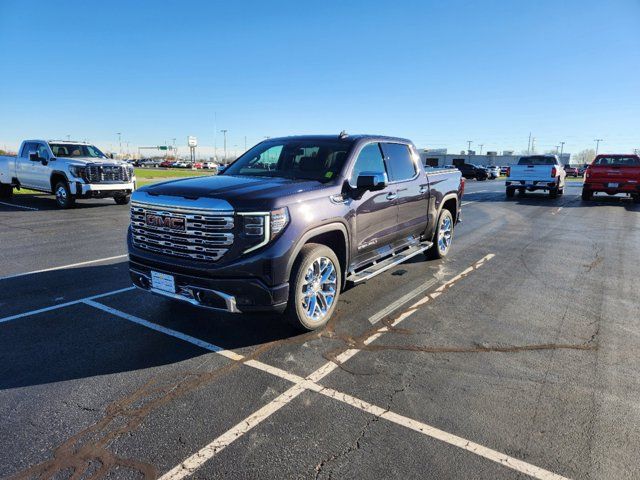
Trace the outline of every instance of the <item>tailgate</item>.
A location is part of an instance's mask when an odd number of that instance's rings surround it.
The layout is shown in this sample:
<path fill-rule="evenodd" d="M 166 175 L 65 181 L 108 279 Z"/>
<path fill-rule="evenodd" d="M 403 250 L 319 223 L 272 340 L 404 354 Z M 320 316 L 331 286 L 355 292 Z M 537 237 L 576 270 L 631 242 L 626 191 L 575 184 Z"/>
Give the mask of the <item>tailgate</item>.
<path fill-rule="evenodd" d="M 541 181 L 548 181 L 553 178 L 551 174 L 553 166 L 549 165 L 515 165 L 511 167 L 510 180 Z"/>
<path fill-rule="evenodd" d="M 607 183 L 636 183 L 640 182 L 640 166 L 619 166 L 595 165 L 591 165 L 589 172 L 588 182 Z"/>

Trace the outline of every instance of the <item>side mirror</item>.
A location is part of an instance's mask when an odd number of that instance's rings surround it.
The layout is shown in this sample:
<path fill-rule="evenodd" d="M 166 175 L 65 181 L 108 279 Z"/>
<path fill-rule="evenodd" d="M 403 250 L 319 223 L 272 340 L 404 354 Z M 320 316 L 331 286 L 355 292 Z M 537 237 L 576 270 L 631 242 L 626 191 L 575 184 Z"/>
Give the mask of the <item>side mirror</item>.
<path fill-rule="evenodd" d="M 365 191 L 378 191 L 384 189 L 388 184 L 387 177 L 386 173 L 365 171 L 360 173 L 357 178 L 357 182 L 356 183 L 357 189 Z"/>
<path fill-rule="evenodd" d="M 41 160 L 37 152 L 31 152 L 30 151 L 29 156 L 30 161 L 32 161 L 36 162 Z"/>

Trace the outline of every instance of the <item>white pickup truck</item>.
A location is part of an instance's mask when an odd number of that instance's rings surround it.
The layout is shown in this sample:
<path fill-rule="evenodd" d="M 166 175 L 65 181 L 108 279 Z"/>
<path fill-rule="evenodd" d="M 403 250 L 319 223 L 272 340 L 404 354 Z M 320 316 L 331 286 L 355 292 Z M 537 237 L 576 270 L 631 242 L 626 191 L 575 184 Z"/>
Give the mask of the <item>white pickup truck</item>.
<path fill-rule="evenodd" d="M 59 208 L 71 208 L 77 199 L 94 198 L 114 198 L 115 202 L 122 205 L 129 203 L 131 193 L 135 190 L 135 176 L 133 167 L 123 162 L 109 158 L 93 145 L 81 142 L 34 140 L 23 141 L 17 156 L 0 156 L 0 198 L 10 198 L 14 188 L 24 188 L 54 194 Z"/>
<path fill-rule="evenodd" d="M 527 191 L 544 190 L 548 191 L 551 197 L 555 197 L 564 193 L 566 171 L 556 155 L 531 155 L 521 157 L 516 165 L 511 166 L 507 170 L 506 191 L 506 197 L 513 197 L 517 189 L 520 194 L 524 194 Z"/>

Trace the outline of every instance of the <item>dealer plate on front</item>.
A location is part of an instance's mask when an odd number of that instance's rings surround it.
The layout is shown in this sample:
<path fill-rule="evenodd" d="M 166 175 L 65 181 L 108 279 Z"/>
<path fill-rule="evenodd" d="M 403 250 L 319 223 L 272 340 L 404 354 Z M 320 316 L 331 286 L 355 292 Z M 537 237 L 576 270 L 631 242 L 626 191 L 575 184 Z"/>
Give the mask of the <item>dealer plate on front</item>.
<path fill-rule="evenodd" d="M 619 183 L 608 183 L 608 187 L 611 188 L 615 188 L 619 187 Z"/>
<path fill-rule="evenodd" d="M 173 275 L 152 271 L 151 272 L 151 280 L 152 288 L 166 292 L 175 293 L 175 280 Z"/>

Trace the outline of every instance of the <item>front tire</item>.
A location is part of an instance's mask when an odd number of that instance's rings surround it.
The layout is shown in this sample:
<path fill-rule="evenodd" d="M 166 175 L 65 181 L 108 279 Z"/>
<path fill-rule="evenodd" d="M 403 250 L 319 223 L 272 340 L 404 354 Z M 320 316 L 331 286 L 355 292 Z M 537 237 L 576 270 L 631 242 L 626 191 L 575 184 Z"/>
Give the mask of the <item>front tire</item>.
<path fill-rule="evenodd" d="M 450 211 L 444 208 L 439 215 L 435 233 L 434 236 L 434 244 L 426 253 L 428 259 L 441 259 L 446 257 L 450 251 L 453 238 L 454 224 L 453 217 Z"/>
<path fill-rule="evenodd" d="M 60 181 L 55 184 L 54 193 L 56 197 L 56 203 L 59 208 L 63 209 L 67 209 L 72 208 L 75 202 L 75 197 L 71 193 L 67 182 L 63 181 Z"/>
<path fill-rule="evenodd" d="M 513 198 L 515 194 L 515 189 L 513 188 L 507 188 L 506 191 L 506 197 L 509 198 Z"/>
<path fill-rule="evenodd" d="M 583 188 L 581 196 L 583 201 L 588 201 L 592 200 L 593 196 L 593 192 L 589 190 Z"/>
<path fill-rule="evenodd" d="M 121 205 L 125 205 L 129 203 L 131 198 L 130 195 L 126 195 L 124 196 L 120 196 L 114 197 L 114 200 L 116 204 Z"/>
<path fill-rule="evenodd" d="M 10 184 L 0 184 L 0 198 L 5 199 L 9 199 L 12 197 L 13 193 L 13 186 Z"/>
<path fill-rule="evenodd" d="M 325 245 L 315 244 L 307 244 L 301 250 L 294 264 L 290 278 L 290 287 L 289 300 L 284 314 L 287 321 L 299 330 L 308 331 L 316 330 L 325 326 L 331 317 L 336 307 L 339 295 L 342 278 L 340 263 L 334 251 Z"/>

